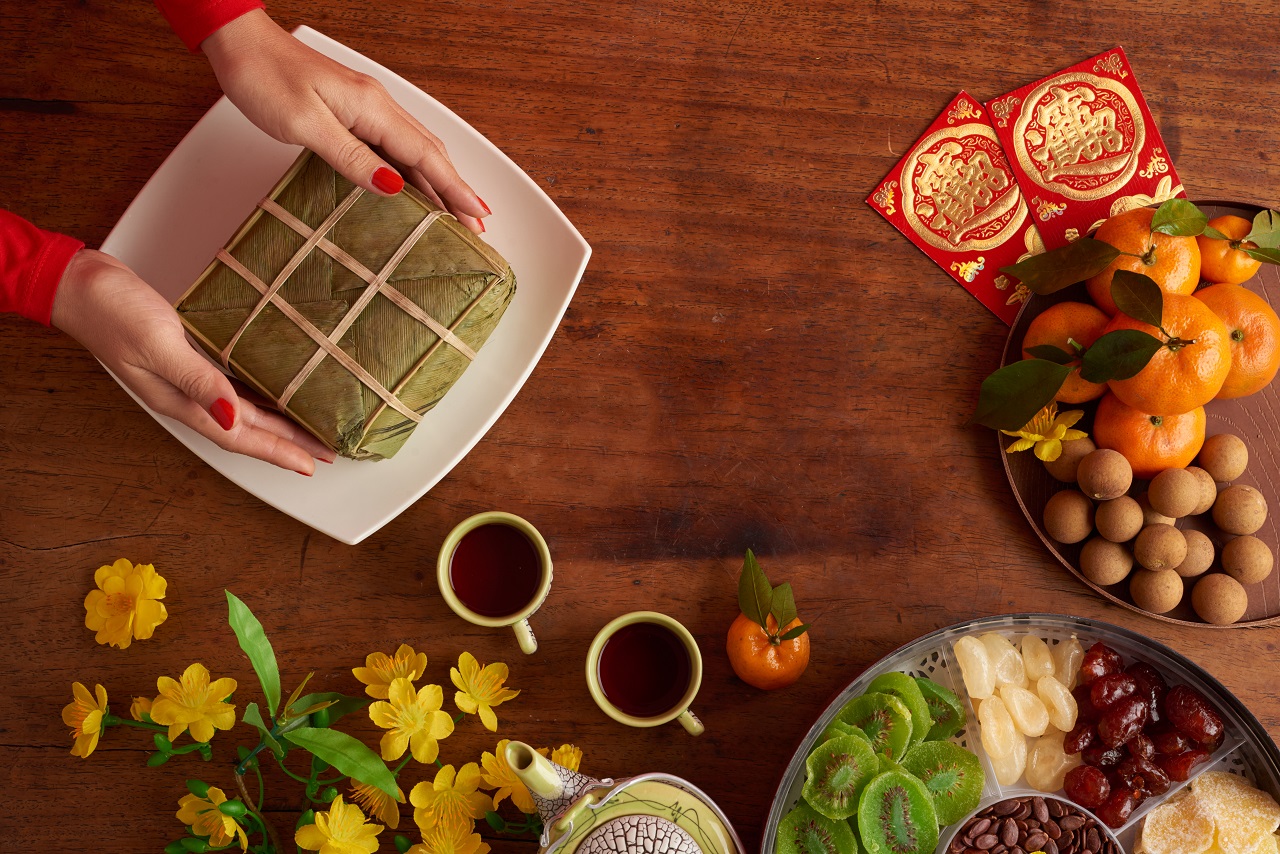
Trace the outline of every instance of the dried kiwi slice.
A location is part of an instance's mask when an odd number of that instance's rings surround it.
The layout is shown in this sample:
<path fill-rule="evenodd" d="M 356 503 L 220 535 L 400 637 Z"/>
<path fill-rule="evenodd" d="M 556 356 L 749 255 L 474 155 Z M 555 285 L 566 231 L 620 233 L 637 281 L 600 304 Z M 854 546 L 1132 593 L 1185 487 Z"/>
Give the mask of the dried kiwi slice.
<path fill-rule="evenodd" d="M 882 674 L 871 681 L 865 693 L 887 693 L 899 697 L 907 706 L 911 714 L 912 731 L 908 748 L 923 742 L 933 723 L 929 706 L 921 690 L 913 678 L 903 673 L 890 671 Z"/>
<path fill-rule="evenodd" d="M 911 712 L 903 701 L 895 695 L 883 693 L 867 693 L 849 702 L 839 714 L 841 720 L 863 731 L 871 742 L 874 751 L 885 755 L 896 762 L 904 755 L 910 742 L 912 726 Z"/>
<path fill-rule="evenodd" d="M 820 737 L 819 742 L 824 742 L 836 737 L 852 736 L 864 739 L 870 744 L 870 740 L 862 730 L 845 721 L 838 717 L 829 724 Z"/>
<path fill-rule="evenodd" d="M 849 823 L 826 818 L 818 813 L 809 805 L 802 802 L 784 817 L 778 827 L 775 850 L 776 854 L 861 854 L 855 835 Z"/>
<path fill-rule="evenodd" d="M 926 741 L 946 740 L 958 733 L 967 723 L 966 714 L 962 704 L 954 693 L 932 680 L 925 678 L 916 678 L 916 682 L 930 709 L 933 725 L 925 737 Z"/>
<path fill-rule="evenodd" d="M 980 760 L 971 752 L 949 741 L 930 741 L 911 749 L 902 760 L 902 768 L 920 780 L 930 792 L 939 823 L 945 826 L 959 821 L 978 807 L 985 780 Z"/>
<path fill-rule="evenodd" d="M 938 820 L 931 795 L 922 782 L 908 773 L 890 771 L 876 777 L 864 787 L 858 810 L 858 828 L 861 841 L 868 854 L 932 854 L 938 842 Z"/>
<path fill-rule="evenodd" d="M 820 814 L 835 821 L 845 819 L 857 813 L 861 789 L 878 771 L 878 761 L 868 741 L 854 736 L 844 736 L 825 741 L 813 750 L 806 760 L 807 777 L 802 792 L 804 800 Z"/>

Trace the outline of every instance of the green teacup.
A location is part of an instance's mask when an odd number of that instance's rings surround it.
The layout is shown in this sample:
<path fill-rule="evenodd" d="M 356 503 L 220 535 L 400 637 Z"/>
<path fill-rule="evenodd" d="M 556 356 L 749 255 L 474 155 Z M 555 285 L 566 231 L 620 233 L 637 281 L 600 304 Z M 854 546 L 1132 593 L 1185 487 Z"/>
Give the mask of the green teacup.
<path fill-rule="evenodd" d="M 509 626 L 514 630 L 521 650 L 528 655 L 537 650 L 537 640 L 527 619 L 544 603 L 549 592 L 553 575 L 552 561 L 547 544 L 536 528 L 523 518 L 504 512 L 491 511 L 475 515 L 458 524 L 449 534 L 442 545 L 437 559 L 437 574 L 440 591 L 447 604 L 458 616 L 476 625 L 491 627 Z M 531 553 L 517 555 L 537 563 L 516 577 L 504 577 L 500 546 L 504 541 L 522 550 L 521 543 L 531 548 Z M 464 544 L 464 538 L 485 526 L 489 542 L 473 539 Z M 465 559 L 453 566 L 461 545 Z M 509 600 L 513 590 L 520 595 L 516 601 Z M 518 532 L 524 539 L 512 538 L 510 531 Z"/>
<path fill-rule="evenodd" d="M 699 691 L 702 675 L 702 660 L 695 638 L 682 624 L 670 617 L 656 612 L 640 611 L 619 616 L 602 628 L 589 647 L 586 662 L 586 681 L 594 701 L 612 719 L 628 726 L 652 728 L 676 719 L 691 735 L 700 735 L 705 727 L 689 707 Z"/>

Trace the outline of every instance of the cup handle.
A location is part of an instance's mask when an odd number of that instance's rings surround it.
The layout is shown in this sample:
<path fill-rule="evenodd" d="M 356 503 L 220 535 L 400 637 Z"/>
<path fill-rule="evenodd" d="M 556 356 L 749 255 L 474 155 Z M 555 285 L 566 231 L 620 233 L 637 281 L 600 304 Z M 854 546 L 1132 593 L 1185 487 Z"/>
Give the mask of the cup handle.
<path fill-rule="evenodd" d="M 511 625 L 514 631 L 519 645 L 522 652 L 526 654 L 533 654 L 538 648 L 538 644 L 537 639 L 527 618 Z"/>
<path fill-rule="evenodd" d="M 689 734 L 696 736 L 700 735 L 706 730 L 701 721 L 691 709 L 687 709 L 676 718 Z"/>

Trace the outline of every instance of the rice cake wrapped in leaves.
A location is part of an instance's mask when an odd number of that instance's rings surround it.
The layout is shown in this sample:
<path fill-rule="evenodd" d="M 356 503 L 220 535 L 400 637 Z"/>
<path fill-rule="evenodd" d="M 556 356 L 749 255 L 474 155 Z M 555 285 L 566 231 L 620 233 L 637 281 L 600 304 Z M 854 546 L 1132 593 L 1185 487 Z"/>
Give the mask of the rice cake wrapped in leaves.
<path fill-rule="evenodd" d="M 391 198 L 370 194 L 350 183 L 315 154 L 305 151 L 176 306 L 189 333 L 212 357 L 265 396 L 337 453 L 359 460 L 393 457 L 426 411 L 438 404 L 492 333 L 515 293 L 515 277 L 508 264 L 490 247 L 412 187 Z"/>

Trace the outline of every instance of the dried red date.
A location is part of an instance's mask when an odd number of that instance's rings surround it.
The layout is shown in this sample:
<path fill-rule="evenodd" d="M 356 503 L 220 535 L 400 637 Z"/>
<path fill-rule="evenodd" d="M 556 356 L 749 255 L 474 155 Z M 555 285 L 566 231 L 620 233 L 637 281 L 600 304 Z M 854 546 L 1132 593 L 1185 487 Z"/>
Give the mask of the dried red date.
<path fill-rule="evenodd" d="M 1164 702 L 1168 689 L 1167 683 L 1161 674 L 1152 666 L 1144 662 L 1137 662 L 1126 669 L 1125 673 L 1133 677 L 1137 684 L 1137 693 L 1150 698 L 1150 724 L 1158 723 L 1164 718 Z"/>
<path fill-rule="evenodd" d="M 1103 676 L 1122 671 L 1123 663 L 1119 654 L 1101 642 L 1097 642 L 1090 647 L 1083 658 L 1080 671 L 1080 681 L 1087 685 Z"/>
<path fill-rule="evenodd" d="M 1081 751 L 1082 761 L 1088 766 L 1100 768 L 1106 768 L 1114 766 L 1123 760 L 1124 752 L 1118 748 L 1107 748 L 1098 741 Z"/>
<path fill-rule="evenodd" d="M 1140 732 L 1127 742 L 1125 746 L 1130 756 L 1147 760 L 1151 760 L 1156 753 L 1156 749 L 1152 740 L 1144 733 Z"/>
<path fill-rule="evenodd" d="M 1145 699 L 1131 696 L 1117 702 L 1099 720 L 1097 726 L 1099 739 L 1102 745 L 1111 748 L 1119 747 L 1138 734 L 1147 723 L 1149 711 L 1149 704 Z"/>
<path fill-rule="evenodd" d="M 1152 734 L 1151 738 L 1155 751 L 1162 754 L 1170 755 L 1182 753 L 1194 747 L 1194 742 L 1186 736 L 1175 730 L 1161 730 Z"/>
<path fill-rule="evenodd" d="M 1078 753 L 1087 748 L 1097 740 L 1097 734 L 1095 724 L 1085 720 L 1078 720 L 1077 724 L 1067 735 L 1064 739 L 1063 746 L 1064 753 L 1070 755 Z"/>
<path fill-rule="evenodd" d="M 1096 679 L 1090 685 L 1090 698 L 1094 707 L 1100 710 L 1107 710 L 1120 700 L 1134 694 L 1138 689 L 1138 683 L 1133 677 L 1125 673 L 1111 673 Z"/>
<path fill-rule="evenodd" d="M 1184 734 L 1202 744 L 1219 744 L 1224 735 L 1223 721 L 1217 712 L 1199 692 L 1185 685 L 1177 685 L 1170 689 L 1165 699 L 1165 710 L 1169 723 Z"/>
<path fill-rule="evenodd" d="M 1064 791 L 1070 799 L 1079 805 L 1089 809 L 1093 809 L 1103 804 L 1109 797 L 1111 790 L 1110 784 L 1105 774 L 1094 767 L 1084 765 L 1071 769 L 1066 775 L 1064 781 Z"/>
<path fill-rule="evenodd" d="M 1091 691 L 1090 686 L 1082 683 L 1072 689 L 1072 694 L 1076 701 L 1078 710 L 1077 721 L 1095 722 L 1099 716 L 1100 712 L 1094 705 L 1091 698 Z"/>
<path fill-rule="evenodd" d="M 1133 811 L 1136 804 L 1141 802 L 1142 798 L 1130 789 L 1122 788 L 1113 791 L 1106 801 L 1094 810 L 1096 816 L 1111 828 L 1117 829 L 1124 825 Z"/>
<path fill-rule="evenodd" d="M 1129 757 L 1116 766 L 1114 773 L 1123 786 L 1145 796 L 1161 795 L 1169 790 L 1169 777 L 1166 772 L 1147 759 L 1135 757 Z"/>
<path fill-rule="evenodd" d="M 1196 748 L 1177 755 L 1156 755 L 1155 764 L 1166 773 L 1169 779 L 1178 782 L 1186 781 L 1195 767 L 1209 760 L 1211 754 L 1207 750 Z"/>

